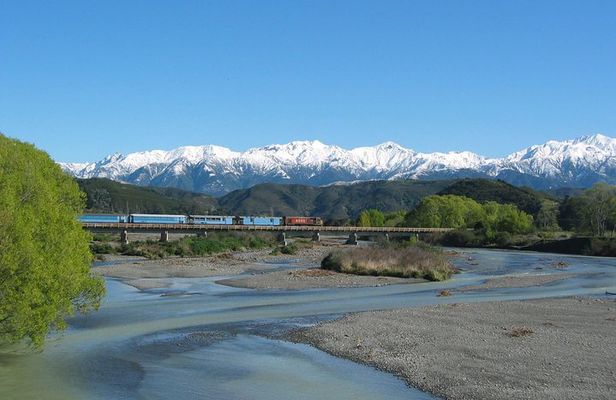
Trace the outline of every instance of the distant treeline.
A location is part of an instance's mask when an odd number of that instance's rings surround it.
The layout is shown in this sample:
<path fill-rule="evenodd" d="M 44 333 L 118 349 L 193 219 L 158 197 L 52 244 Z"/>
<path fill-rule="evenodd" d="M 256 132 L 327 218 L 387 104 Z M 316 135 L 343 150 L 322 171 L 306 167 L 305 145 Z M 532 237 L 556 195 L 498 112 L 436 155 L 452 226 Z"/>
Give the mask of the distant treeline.
<path fill-rule="evenodd" d="M 422 181 L 414 180 L 361 182 L 356 184 L 319 187 L 302 185 L 262 184 L 246 189 L 238 190 L 218 198 L 171 188 L 142 187 L 115 182 L 107 179 L 78 180 L 81 189 L 87 194 L 87 206 L 89 211 L 120 213 L 132 212 L 155 213 L 175 213 L 253 215 L 304 215 L 319 216 L 325 219 L 327 223 L 336 225 L 355 224 L 361 211 L 372 208 L 388 213 L 413 209 L 427 196 L 439 194 L 452 194 L 466 196 L 480 202 L 493 201 L 503 204 L 514 204 L 520 209 L 534 216 L 545 198 L 552 200 L 551 196 L 525 188 L 519 188 L 501 181 L 480 179 Z"/>
<path fill-rule="evenodd" d="M 413 209 L 387 213 L 374 209 L 364 210 L 357 219 L 357 224 L 361 226 L 410 226 L 452 228 L 456 230 L 443 234 L 433 235 L 427 238 L 428 241 L 451 246 L 483 246 L 487 245 L 522 248 L 533 250 L 595 255 L 616 256 L 616 243 L 612 238 L 616 232 L 616 187 L 605 184 L 597 184 L 591 188 L 577 192 L 576 196 L 568 196 L 560 200 L 544 197 L 537 204 L 527 203 L 527 210 L 534 210 L 532 214 L 519 208 L 515 203 L 504 204 L 491 200 L 481 201 L 465 196 L 446 194 L 427 196 Z M 561 239 L 555 244 L 555 238 Z M 481 196 L 473 196 L 477 198 L 486 198 Z M 564 243 L 562 239 L 569 239 Z"/>

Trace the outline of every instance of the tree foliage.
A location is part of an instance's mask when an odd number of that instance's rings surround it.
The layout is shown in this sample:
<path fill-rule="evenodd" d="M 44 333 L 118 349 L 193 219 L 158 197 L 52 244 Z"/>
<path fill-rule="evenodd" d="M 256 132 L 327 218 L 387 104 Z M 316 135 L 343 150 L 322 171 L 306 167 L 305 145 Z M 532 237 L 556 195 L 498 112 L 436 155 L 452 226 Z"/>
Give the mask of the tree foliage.
<path fill-rule="evenodd" d="M 406 225 L 426 227 L 463 229 L 472 228 L 484 230 L 489 236 L 497 232 L 505 232 L 515 234 L 530 232 L 533 228 L 533 220 L 532 216 L 520 210 L 514 204 L 501 204 L 491 201 L 481 204 L 472 199 L 463 196 L 451 195 L 437 195 L 424 198 L 418 206 L 407 215 Z"/>
<path fill-rule="evenodd" d="M 385 220 L 385 215 L 380 211 L 376 209 L 369 209 L 361 212 L 359 216 L 357 225 L 363 227 L 380 227 L 384 226 Z"/>
<path fill-rule="evenodd" d="M 607 231 L 612 231 L 616 229 L 616 187 L 600 183 L 586 190 L 579 196 L 565 198 L 560 206 L 559 214 L 559 220 L 560 224 L 564 229 L 601 236 L 605 235 Z"/>
<path fill-rule="evenodd" d="M 559 205 L 556 201 L 545 199 L 541 202 L 541 206 L 535 217 L 535 225 L 540 229 L 546 231 L 555 230 L 559 229 L 558 222 Z"/>
<path fill-rule="evenodd" d="M 84 207 L 84 197 L 73 180 L 62 172 L 46 153 L 39 151 L 33 146 L 0 135 L 0 343 L 8 343 L 28 339 L 36 346 L 40 346 L 50 329 L 61 329 L 65 327 L 65 318 L 77 311 L 83 312 L 97 307 L 104 292 L 104 284 L 101 278 L 94 277 L 90 272 L 92 257 L 89 248 L 89 234 L 83 230 L 77 220 L 77 216 Z"/>

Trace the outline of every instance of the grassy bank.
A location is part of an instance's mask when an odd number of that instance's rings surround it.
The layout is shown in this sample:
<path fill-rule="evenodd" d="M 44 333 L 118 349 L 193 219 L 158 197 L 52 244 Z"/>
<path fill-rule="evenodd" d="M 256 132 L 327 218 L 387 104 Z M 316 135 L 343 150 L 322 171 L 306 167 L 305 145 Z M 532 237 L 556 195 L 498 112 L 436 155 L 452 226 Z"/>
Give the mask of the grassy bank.
<path fill-rule="evenodd" d="M 154 240 L 140 241 L 136 241 L 118 246 L 114 246 L 108 242 L 100 242 L 96 241 L 91 244 L 92 251 L 96 254 L 118 254 L 130 256 L 140 256 L 152 259 L 170 257 L 168 256 L 191 257 L 196 257 L 203 256 L 231 251 L 237 251 L 251 249 L 253 250 L 267 248 L 276 246 L 276 240 L 270 235 L 259 235 L 227 234 L 221 233 L 204 238 L 198 237 L 185 237 L 178 240 L 163 243 Z"/>
<path fill-rule="evenodd" d="M 573 238 L 561 240 L 544 240 L 522 248 L 524 250 L 559 253 L 566 254 L 574 254 L 594 256 L 616 257 L 616 239 L 612 238 L 588 237 L 573 237 Z"/>
<path fill-rule="evenodd" d="M 444 233 L 425 235 L 422 239 L 429 244 L 436 245 L 454 247 L 491 248 L 518 250 L 525 250 L 566 254 L 596 256 L 616 257 L 616 238 L 608 237 L 576 237 L 567 232 L 549 233 L 542 232 L 523 235 L 511 235 L 504 232 L 488 235 L 484 232 L 469 230 L 457 230 Z"/>
<path fill-rule="evenodd" d="M 456 271 L 440 251 L 426 246 L 410 245 L 412 246 L 379 246 L 367 248 L 357 248 L 345 251 L 341 250 L 332 252 L 322 261 L 321 268 L 349 274 L 411 278 L 421 278 L 433 281 L 447 280 Z"/>

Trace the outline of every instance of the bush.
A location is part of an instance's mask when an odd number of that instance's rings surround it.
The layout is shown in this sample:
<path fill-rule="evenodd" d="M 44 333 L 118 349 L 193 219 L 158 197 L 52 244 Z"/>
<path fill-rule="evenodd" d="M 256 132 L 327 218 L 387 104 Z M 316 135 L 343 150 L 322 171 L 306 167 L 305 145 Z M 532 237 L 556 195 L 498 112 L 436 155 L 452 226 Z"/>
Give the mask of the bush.
<path fill-rule="evenodd" d="M 92 240 L 96 242 L 111 242 L 115 240 L 115 236 L 107 233 L 102 234 L 98 233 L 100 234 L 93 234 L 93 236 Z"/>
<path fill-rule="evenodd" d="M 434 281 L 439 281 L 448 279 L 456 271 L 441 252 L 434 249 L 414 246 L 401 247 L 397 245 L 385 248 L 358 248 L 348 251 L 334 251 L 324 258 L 321 264 L 321 268 L 349 274 L 380 276 L 387 276 L 407 278 L 421 278 Z"/>
<path fill-rule="evenodd" d="M 90 248 L 93 254 L 111 254 L 115 253 L 115 249 L 108 243 L 100 243 L 94 242 L 90 244 Z"/>
<path fill-rule="evenodd" d="M 494 242 L 499 246 L 505 247 L 508 246 L 512 245 L 512 235 L 507 232 L 498 232 L 494 237 Z"/>
<path fill-rule="evenodd" d="M 289 244 L 280 248 L 280 252 L 283 254 L 292 255 L 296 254 L 298 250 L 297 246 L 293 243 Z"/>
<path fill-rule="evenodd" d="M 274 246 L 275 241 L 271 237 L 265 236 L 246 235 L 238 234 L 217 234 L 207 238 L 199 237 L 185 237 L 179 240 L 170 242 L 162 243 L 156 241 L 150 240 L 143 242 L 131 242 L 127 245 L 122 245 L 119 250 L 120 254 L 132 256 L 140 256 L 153 259 L 158 258 L 163 258 L 168 256 L 195 257 L 208 255 L 230 251 L 236 251 L 243 250 L 247 248 L 254 249 L 260 249 Z"/>
<path fill-rule="evenodd" d="M 482 245 L 486 238 L 482 236 L 473 231 L 467 230 L 454 230 L 446 233 L 442 235 L 439 242 L 446 246 L 461 247 L 475 246 Z"/>

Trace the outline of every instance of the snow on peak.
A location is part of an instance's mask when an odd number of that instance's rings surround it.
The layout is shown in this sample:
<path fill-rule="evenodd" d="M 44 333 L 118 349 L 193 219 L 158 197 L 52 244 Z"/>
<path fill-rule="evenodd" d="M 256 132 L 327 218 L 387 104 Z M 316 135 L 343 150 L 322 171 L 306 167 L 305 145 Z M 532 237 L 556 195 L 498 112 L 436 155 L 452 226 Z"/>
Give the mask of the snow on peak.
<path fill-rule="evenodd" d="M 599 134 L 563 141 L 549 141 L 543 144 L 531 146 L 499 159 L 487 158 L 468 151 L 452 152 L 419 153 L 390 141 L 373 146 L 359 147 L 349 150 L 317 141 L 296 141 L 253 148 L 243 152 L 236 152 L 224 147 L 212 145 L 198 146 L 184 146 L 168 151 L 156 150 L 124 154 L 116 153 L 94 163 L 61 163 L 62 168 L 75 176 L 83 178 L 101 177 L 141 184 L 154 184 L 164 186 L 183 185 L 191 181 L 189 189 L 220 194 L 257 183 L 273 181 L 319 184 L 361 180 L 451 176 L 473 172 L 472 176 L 499 177 L 510 172 L 544 178 L 571 179 L 597 174 L 609 177 L 616 169 L 616 139 Z"/>

